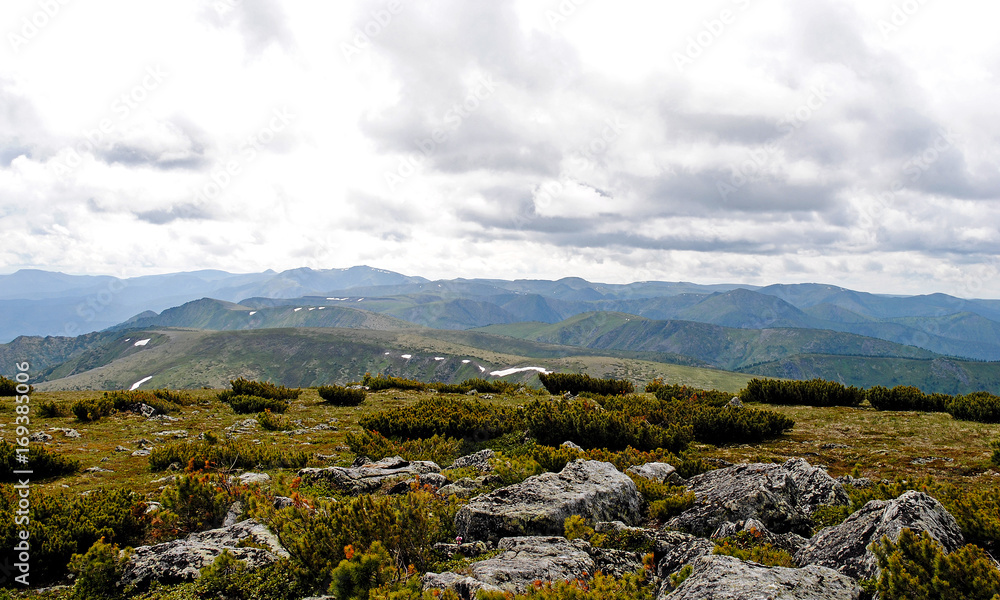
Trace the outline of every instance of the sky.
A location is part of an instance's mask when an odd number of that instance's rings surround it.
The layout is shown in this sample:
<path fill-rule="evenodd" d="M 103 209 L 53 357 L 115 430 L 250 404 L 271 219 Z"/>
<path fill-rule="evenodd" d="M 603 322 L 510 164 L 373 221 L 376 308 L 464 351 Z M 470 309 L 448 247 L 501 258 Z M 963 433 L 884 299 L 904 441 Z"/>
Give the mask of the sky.
<path fill-rule="evenodd" d="M 561 278 L 569 275 L 609 283 L 651 280 L 754 284 L 821 282 L 872 292 L 910 294 L 943 292 L 965 297 L 1000 297 L 1000 84 L 1000 47 L 994 28 L 1000 6 L 967 0 L 729 0 L 692 3 L 638 0 L 353 1 L 278 0 L 3 0 L 0 17 L 0 274 L 28 268 L 123 277 L 210 268 L 237 272 L 367 265 L 425 277 Z"/>

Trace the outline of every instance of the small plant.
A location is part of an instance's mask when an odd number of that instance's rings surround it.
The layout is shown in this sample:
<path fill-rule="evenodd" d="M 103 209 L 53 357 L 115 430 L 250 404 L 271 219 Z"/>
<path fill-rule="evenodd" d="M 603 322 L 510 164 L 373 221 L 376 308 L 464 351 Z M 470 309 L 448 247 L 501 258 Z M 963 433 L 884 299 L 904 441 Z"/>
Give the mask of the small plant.
<path fill-rule="evenodd" d="M 42 401 L 38 404 L 37 415 L 42 418 L 50 418 L 65 417 L 69 415 L 69 411 L 58 405 L 53 401 Z"/>
<path fill-rule="evenodd" d="M 120 551 L 117 545 L 105 543 L 103 536 L 91 546 L 84 555 L 74 553 L 68 565 L 68 570 L 76 575 L 76 580 L 73 587 L 72 597 L 82 600 L 99 599 L 115 600 L 123 597 L 123 591 L 119 583 L 124 573 L 124 568 L 128 560 L 126 555 Z"/>
<path fill-rule="evenodd" d="M 228 403 L 237 414 L 249 414 L 270 411 L 274 413 L 282 413 L 286 412 L 289 406 L 288 402 L 282 399 L 274 399 L 256 396 L 237 395 L 228 398 Z"/>
<path fill-rule="evenodd" d="M 357 406 L 363 403 L 366 397 L 366 393 L 364 389 L 349 389 L 341 386 L 333 385 L 326 385 L 318 388 L 318 393 L 325 403 L 331 404 L 335 406 Z"/>
<path fill-rule="evenodd" d="M 771 544 L 763 541 L 763 533 L 752 528 L 740 532 L 735 535 L 718 540 L 713 553 L 719 555 L 726 555 L 735 557 L 745 561 L 750 561 L 769 566 L 792 567 L 797 567 L 793 558 L 787 551 L 776 548 Z"/>
<path fill-rule="evenodd" d="M 282 416 L 273 414 L 268 408 L 265 411 L 256 415 L 256 420 L 263 429 L 269 431 L 283 431 L 291 429 L 292 427 L 288 419 Z"/>

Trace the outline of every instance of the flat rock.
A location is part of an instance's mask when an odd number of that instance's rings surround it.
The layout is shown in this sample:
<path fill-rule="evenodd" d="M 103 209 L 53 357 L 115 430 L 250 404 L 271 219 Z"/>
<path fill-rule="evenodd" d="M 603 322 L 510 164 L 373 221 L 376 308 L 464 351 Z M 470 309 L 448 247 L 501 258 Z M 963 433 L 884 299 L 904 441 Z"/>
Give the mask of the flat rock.
<path fill-rule="evenodd" d="M 858 579 L 870 579 L 878 576 L 879 571 L 875 557 L 869 550 L 869 546 L 887 536 L 893 541 L 897 540 L 902 529 L 907 528 L 917 531 L 926 531 L 943 546 L 946 552 L 951 552 L 965 544 L 964 539 L 956 520 L 937 500 L 922 492 L 909 491 L 894 500 L 869 502 L 839 525 L 824 529 L 811 539 L 796 555 L 796 560 L 800 565 L 813 564 L 831 568 Z"/>
<path fill-rule="evenodd" d="M 126 564 L 121 582 L 123 586 L 133 585 L 144 590 L 153 580 L 169 584 L 194 580 L 200 576 L 200 570 L 214 561 L 224 550 L 228 550 L 252 569 L 262 568 L 288 555 L 275 536 L 260 522 L 248 519 L 230 526 L 189 535 L 187 538 L 150 546 L 143 546 L 135 549 Z M 268 549 L 254 547 L 238 547 L 241 542 L 250 540 Z"/>
<path fill-rule="evenodd" d="M 240 474 L 238 478 L 239 482 L 244 485 L 261 484 L 265 484 L 270 482 L 271 478 L 267 473 L 243 472 L 245 473 Z"/>
<path fill-rule="evenodd" d="M 493 449 L 485 449 L 474 453 L 457 458 L 450 467 L 454 469 L 463 468 L 472 468 L 482 472 L 487 472 L 492 471 L 492 466 L 489 461 L 496 455 Z"/>
<path fill-rule="evenodd" d="M 386 480 L 397 477 L 440 473 L 440 468 L 437 464 L 427 461 L 407 461 L 398 456 L 384 459 L 377 462 L 367 462 L 358 466 L 348 467 L 307 468 L 299 470 L 298 475 L 305 481 L 310 483 L 323 480 L 343 490 L 353 494 L 371 493 L 379 489 Z"/>
<path fill-rule="evenodd" d="M 547 473 L 529 478 L 522 483 L 498 489 L 474 498 L 459 510 L 456 516 L 456 528 L 459 535 L 468 540 L 490 540 L 527 535 L 545 535 L 562 534 L 565 518 L 574 515 L 579 515 L 593 522 L 619 520 L 632 523 L 640 521 L 642 499 L 633 481 L 607 462 L 577 460 L 568 464 L 560 473 Z"/>
<path fill-rule="evenodd" d="M 681 480 L 677 473 L 676 468 L 667 463 L 661 462 L 654 462 L 641 465 L 635 465 L 628 468 L 626 472 L 643 478 L 662 483 L 672 483 L 679 484 Z"/>
<path fill-rule="evenodd" d="M 811 531 L 813 510 L 822 505 L 847 505 L 850 499 L 843 487 L 823 470 L 809 465 L 803 458 L 789 460 L 782 464 L 763 464 L 759 463 L 735 465 L 705 473 L 691 478 L 686 486 L 696 494 L 696 503 L 692 508 L 667 522 L 666 527 L 708 537 L 727 521 L 736 522 L 757 519 L 771 532 L 782 533 L 793 532 L 808 535 Z"/>
<path fill-rule="evenodd" d="M 861 595 L 861 589 L 855 580 L 828 568 L 812 566 L 801 569 L 765 566 L 740 560 L 734 557 L 719 555 L 699 557 L 694 561 L 692 574 L 675 590 L 669 593 L 669 587 L 665 585 L 658 596 L 658 600 L 832 600 L 858 600 Z"/>
<path fill-rule="evenodd" d="M 523 593 L 536 581 L 558 581 L 583 577 L 585 573 L 593 575 L 596 565 L 590 553 L 590 544 L 582 540 L 570 541 L 562 537 L 514 537 L 501 540 L 496 547 L 504 553 L 492 558 L 474 563 L 470 566 L 471 576 L 480 582 L 508 591 Z"/>

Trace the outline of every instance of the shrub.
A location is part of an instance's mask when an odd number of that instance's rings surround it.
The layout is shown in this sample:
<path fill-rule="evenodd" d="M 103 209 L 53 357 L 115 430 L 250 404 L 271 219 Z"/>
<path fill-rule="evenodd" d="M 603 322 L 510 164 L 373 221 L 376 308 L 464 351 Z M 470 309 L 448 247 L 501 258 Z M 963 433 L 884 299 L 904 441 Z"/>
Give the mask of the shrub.
<path fill-rule="evenodd" d="M 652 536 L 641 530 L 630 529 L 614 530 L 604 533 L 597 533 L 581 515 L 572 515 L 564 520 L 564 535 L 568 540 L 583 539 L 598 547 L 614 549 L 645 554 L 652 551 L 655 544 Z"/>
<path fill-rule="evenodd" d="M 370 373 L 366 373 L 361 383 L 371 391 L 379 391 L 387 389 L 408 390 L 413 390 L 420 391 L 428 389 L 428 384 L 414 380 L 379 374 L 373 377 Z"/>
<path fill-rule="evenodd" d="M 1000 571 L 985 551 L 973 545 L 967 545 L 949 554 L 945 553 L 938 542 L 926 532 L 917 534 L 908 529 L 903 529 L 896 543 L 886 538 L 872 546 L 880 571 L 877 587 L 881 598 L 887 600 L 995 600 L 1000 593 Z"/>
<path fill-rule="evenodd" d="M 681 477 L 688 478 L 714 469 L 702 460 L 695 458 L 686 452 L 677 455 L 668 451 L 660 449 L 649 451 L 640 451 L 630 446 L 622 451 L 610 451 L 602 449 L 587 450 L 586 455 L 589 460 L 596 460 L 613 463 L 619 471 L 625 472 L 629 466 L 640 465 L 652 462 L 665 462 L 674 466 Z"/>
<path fill-rule="evenodd" d="M 188 473 L 178 477 L 161 493 L 160 500 L 164 510 L 157 514 L 157 519 L 153 525 L 156 530 L 155 537 L 171 539 L 182 535 L 211 529 L 221 526 L 230 506 L 239 499 L 243 490 L 240 486 L 230 484 L 225 475 L 212 475 L 205 473 Z"/>
<path fill-rule="evenodd" d="M 163 471 L 172 464 L 189 465 L 199 469 L 218 467 L 230 469 L 279 468 L 302 468 L 308 461 L 309 455 L 304 452 L 277 448 L 273 446 L 258 445 L 246 440 L 229 440 L 214 445 L 206 442 L 180 442 L 152 449 L 149 459 L 151 471 Z"/>
<path fill-rule="evenodd" d="M 578 579 L 554 582 L 537 582 L 523 594 L 495 591 L 481 591 L 476 595 L 477 600 L 652 600 L 656 590 L 642 574 L 628 574 L 620 578 L 597 573 L 590 579 Z"/>
<path fill-rule="evenodd" d="M 568 440 L 587 448 L 604 448 L 621 450 L 630 446 L 640 450 L 651 450 L 659 448 L 677 452 L 685 449 L 690 442 L 692 434 L 690 426 L 671 423 L 662 425 L 654 425 L 644 420 L 635 419 L 621 411 L 603 410 L 589 402 L 570 402 L 565 399 L 554 402 L 533 401 L 526 408 L 527 423 L 531 435 L 543 444 L 556 445 Z"/>
<path fill-rule="evenodd" d="M 117 544 L 122 547 L 135 545 L 144 538 L 148 519 L 145 515 L 146 505 L 141 496 L 130 490 L 96 489 L 86 496 L 74 495 L 48 495 L 32 489 L 27 524 L 16 522 L 19 497 L 13 486 L 3 484 L 0 488 L 0 548 L 4 549 L 4 557 L 11 564 L 18 561 L 11 554 L 18 540 L 18 531 L 25 528 L 29 531 L 32 557 L 31 582 L 33 586 L 45 585 L 64 578 L 72 555 L 84 553 L 102 538 L 109 544 Z"/>
<path fill-rule="evenodd" d="M 991 443 L 991 447 L 993 448 L 992 463 L 995 465 L 1000 466 L 1000 439 Z"/>
<path fill-rule="evenodd" d="M 363 429 L 375 431 L 389 438 L 426 438 L 434 435 L 483 441 L 526 428 L 522 409 L 460 398 L 448 397 L 423 398 L 412 406 L 384 411 L 363 417 L 358 422 Z"/>
<path fill-rule="evenodd" d="M 288 401 L 280 399 L 273 399 L 256 396 L 237 395 L 228 398 L 228 403 L 237 414 L 245 414 L 258 413 L 266 411 L 270 411 L 274 413 L 285 413 L 289 407 Z"/>
<path fill-rule="evenodd" d="M 374 541 L 365 553 L 356 552 L 350 545 L 345 548 L 345 559 L 341 561 L 331 574 L 332 581 L 329 590 L 338 600 L 368 600 L 370 590 L 395 580 L 399 578 L 399 572 L 394 566 L 392 558 L 379 541 Z"/>
<path fill-rule="evenodd" d="M 373 460 L 379 460 L 386 457 L 399 456 L 406 460 L 423 460 L 432 461 L 440 465 L 448 465 L 461 454 L 463 444 L 462 440 L 436 435 L 429 438 L 423 438 L 398 442 L 389 439 L 374 431 L 363 430 L 359 433 L 348 432 L 346 438 L 347 445 L 356 456 L 365 456 Z"/>
<path fill-rule="evenodd" d="M 1000 397 L 987 392 L 983 391 L 964 395 L 955 396 L 948 407 L 948 411 L 956 419 L 986 423 L 1000 423 Z"/>
<path fill-rule="evenodd" d="M 174 399 L 189 403 L 193 401 L 190 396 L 186 396 L 167 390 L 158 390 L 153 392 L 137 390 L 120 391 L 105 392 L 102 397 L 82 400 L 73 404 L 71 409 L 77 419 L 84 422 L 95 421 L 119 411 L 137 411 L 139 406 L 144 404 L 152 407 L 162 413 L 170 413 L 177 412 L 181 407 Z"/>
<path fill-rule="evenodd" d="M 657 387 L 654 393 L 657 400 L 664 401 L 679 400 L 691 403 L 721 407 L 729 403 L 734 396 L 731 393 L 714 390 L 705 390 L 683 385 L 673 384 L 671 385 L 662 385 Z"/>
<path fill-rule="evenodd" d="M 271 399 L 288 400 L 298 399 L 301 393 L 300 389 L 291 389 L 284 386 L 278 386 L 269 382 L 265 382 L 251 381 L 244 378 L 240 378 L 230 381 L 232 395 L 237 396 L 243 395 L 248 396 L 254 396 Z"/>
<path fill-rule="evenodd" d="M 550 373 L 552 374 L 539 373 L 539 379 L 547 391 L 552 394 L 560 394 L 566 392 L 577 394 L 587 392 L 604 395 L 630 394 L 634 392 L 634 386 L 631 382 L 626 380 L 594 378 L 586 374 Z"/>
<path fill-rule="evenodd" d="M 878 410 L 920 411 L 935 412 L 945 412 L 953 397 L 943 394 L 925 394 L 915 386 L 896 386 L 890 389 L 880 386 L 876 386 L 866 391 L 866 396 L 872 407 Z"/>
<path fill-rule="evenodd" d="M 492 380 L 486 380 L 479 378 L 473 378 L 465 381 L 459 384 L 431 384 L 431 387 L 441 393 L 465 393 L 474 390 L 480 393 L 501 394 L 512 395 L 527 387 L 523 384 L 516 384 L 502 379 Z"/>
<path fill-rule="evenodd" d="M 72 596 L 81 600 L 87 600 L 99 598 L 108 599 L 117 599 L 123 597 L 120 581 L 124 574 L 124 568 L 128 561 L 127 556 L 122 555 L 117 545 L 105 543 L 103 537 L 89 548 L 85 554 L 73 554 L 67 569 L 76 576 Z"/>
<path fill-rule="evenodd" d="M 194 404 L 196 401 L 190 393 L 165 389 L 157 389 L 150 391 L 154 396 L 164 401 L 183 406 L 188 406 Z"/>
<path fill-rule="evenodd" d="M 280 415 L 276 415 L 268 409 L 263 412 L 256 415 L 256 419 L 258 423 L 264 430 L 271 431 L 283 431 L 291 429 L 292 427 L 288 419 Z"/>
<path fill-rule="evenodd" d="M 17 391 L 18 381 L 1 376 L 0 377 L 0 397 L 6 397 L 20 395 Z M 34 392 L 34 387 L 29 385 L 28 392 L 29 394 Z"/>
<path fill-rule="evenodd" d="M 197 598 L 216 598 L 230 600 L 296 600 L 309 595 L 315 590 L 302 581 L 287 559 L 283 559 L 262 568 L 251 569 L 243 562 L 237 559 L 230 551 L 226 550 L 209 565 L 202 569 L 200 576 L 192 585 Z"/>
<path fill-rule="evenodd" d="M 636 485 L 640 493 L 647 504 L 647 515 L 650 520 L 662 522 L 682 513 L 693 506 L 696 498 L 694 493 L 681 486 L 660 482 L 637 476 L 628 474 Z"/>
<path fill-rule="evenodd" d="M 366 395 L 365 389 L 348 389 L 344 387 L 335 385 L 327 385 L 318 388 L 318 394 L 325 402 L 337 406 L 357 406 L 364 402 Z"/>
<path fill-rule="evenodd" d="M 108 416 L 114 412 L 114 403 L 105 396 L 100 398 L 81 400 L 74 403 L 71 408 L 73 413 L 79 421 L 84 422 L 98 421 L 103 417 Z"/>
<path fill-rule="evenodd" d="M 58 405 L 53 401 L 41 401 L 38 405 L 37 413 L 39 417 L 44 418 L 64 417 L 69 415 L 69 411 Z"/>
<path fill-rule="evenodd" d="M 839 383 L 820 379 L 814 379 L 806 381 L 788 381 L 768 379 L 755 379 L 748 382 L 747 387 L 739 393 L 742 402 L 788 405 L 803 405 L 820 407 L 839 406 L 858 406 L 865 398 L 865 391 L 853 386 L 847 387 Z"/>
<path fill-rule="evenodd" d="M 14 470 L 23 469 L 31 469 L 33 472 L 32 479 L 44 479 L 50 477 L 59 477 L 77 472 L 80 468 L 80 462 L 50 451 L 39 444 L 30 445 L 27 453 L 28 463 L 19 463 L 17 449 L 21 446 L 15 446 L 4 440 L 0 440 L 0 464 L 4 465 L 3 470 L 0 474 L 0 482 L 13 482 L 18 480 L 20 476 L 13 473 Z"/>
<path fill-rule="evenodd" d="M 750 561 L 769 566 L 792 567 L 797 567 L 793 557 L 787 551 L 776 548 L 771 544 L 763 542 L 763 533 L 753 528 L 716 541 L 714 554 L 732 556 L 744 561 Z"/>

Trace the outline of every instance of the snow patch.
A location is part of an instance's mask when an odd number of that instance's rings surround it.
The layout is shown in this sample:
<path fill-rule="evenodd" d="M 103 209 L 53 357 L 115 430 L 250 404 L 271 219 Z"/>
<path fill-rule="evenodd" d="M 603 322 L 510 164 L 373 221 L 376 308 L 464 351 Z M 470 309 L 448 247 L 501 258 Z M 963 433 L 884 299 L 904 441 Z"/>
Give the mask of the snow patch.
<path fill-rule="evenodd" d="M 464 364 L 468 364 L 472 361 L 468 360 L 462 360 L 462 363 Z"/>
<path fill-rule="evenodd" d="M 324 306 L 322 307 L 318 307 L 318 310 L 323 310 L 327 307 Z"/>
<path fill-rule="evenodd" d="M 523 367 L 519 368 L 509 368 L 509 369 L 493 371 L 489 373 L 491 376 L 504 377 L 516 373 L 530 371 L 536 371 L 540 373 L 548 374 L 552 372 L 540 367 Z"/>
<path fill-rule="evenodd" d="M 359 302 L 360 302 L 364 300 L 364 298 L 360 298 L 356 301 Z"/>
<path fill-rule="evenodd" d="M 130 338 L 126 338 L 128 339 L 124 340 L 124 342 L 128 342 L 132 339 Z"/>
<path fill-rule="evenodd" d="M 434 357 L 434 360 L 437 361 L 442 361 L 447 360 L 443 357 Z"/>
<path fill-rule="evenodd" d="M 316 310 L 316 307 L 311 307 L 307 310 L 311 311 Z"/>
<path fill-rule="evenodd" d="M 252 316 L 258 312 L 259 311 L 251 311 L 249 314 L 249 316 Z"/>
<path fill-rule="evenodd" d="M 295 308 L 293 312 L 297 312 L 302 310 L 302 307 L 297 307 L 299 308 Z"/>
<path fill-rule="evenodd" d="M 407 360 L 412 358 L 412 355 L 408 354 L 404 354 L 400 356 L 402 357 L 400 358 L 406 359 L 408 359 Z"/>
<path fill-rule="evenodd" d="M 151 340 L 152 339 L 145 339 L 137 341 L 133 344 L 137 347 L 147 345 Z"/>
<path fill-rule="evenodd" d="M 144 378 L 135 383 L 130 387 L 129 391 L 133 391 L 139 388 L 142 384 L 147 382 L 152 379 L 152 376 L 148 376 Z"/>
<path fill-rule="evenodd" d="M 485 367 L 484 367 L 477 365 L 481 372 L 485 372 L 486 371 Z"/>

